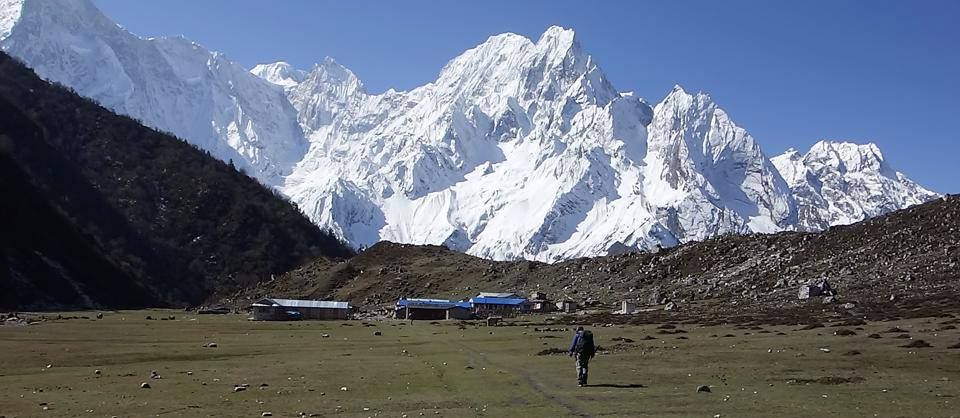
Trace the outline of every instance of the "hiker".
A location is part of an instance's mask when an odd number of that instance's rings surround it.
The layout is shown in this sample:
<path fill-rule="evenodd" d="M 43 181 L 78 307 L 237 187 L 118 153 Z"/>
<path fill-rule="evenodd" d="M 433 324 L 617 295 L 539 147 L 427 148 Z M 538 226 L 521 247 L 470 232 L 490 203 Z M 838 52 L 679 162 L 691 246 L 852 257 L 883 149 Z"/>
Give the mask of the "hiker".
<path fill-rule="evenodd" d="M 569 355 L 575 357 L 576 365 L 578 386 L 582 387 L 587 385 L 588 371 L 589 360 L 595 355 L 596 349 L 594 342 L 593 335 L 591 331 L 584 330 L 583 326 L 579 326 L 576 330 L 571 346 L 569 350 Z"/>

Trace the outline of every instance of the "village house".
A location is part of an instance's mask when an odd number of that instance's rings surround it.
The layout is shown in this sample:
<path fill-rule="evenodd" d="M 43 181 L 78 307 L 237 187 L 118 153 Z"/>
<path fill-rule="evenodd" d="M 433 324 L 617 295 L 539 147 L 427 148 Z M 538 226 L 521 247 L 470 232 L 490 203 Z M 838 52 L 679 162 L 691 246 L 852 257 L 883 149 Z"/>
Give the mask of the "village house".
<path fill-rule="evenodd" d="M 513 297 L 494 297 L 484 296 L 482 293 L 476 297 L 470 299 L 470 304 L 472 305 L 474 314 L 479 317 L 483 318 L 492 316 L 515 317 L 528 311 L 529 306 L 526 299 L 517 297 L 513 294 L 506 294 Z"/>
<path fill-rule="evenodd" d="M 436 320 L 469 319 L 472 317 L 471 306 L 470 302 L 459 302 L 442 299 L 426 299 L 410 298 L 412 299 L 401 298 L 396 303 L 394 315 L 395 319 L 416 320 Z"/>
<path fill-rule="evenodd" d="M 299 320 L 345 320 L 351 317 L 351 309 L 348 302 L 300 300 L 268 298 L 259 300 L 250 307 L 252 320 L 276 321 Z"/>
<path fill-rule="evenodd" d="M 528 302 L 530 312 L 550 312 L 556 310 L 556 305 L 549 300 L 546 293 L 538 291 L 533 291 L 530 295 Z"/>

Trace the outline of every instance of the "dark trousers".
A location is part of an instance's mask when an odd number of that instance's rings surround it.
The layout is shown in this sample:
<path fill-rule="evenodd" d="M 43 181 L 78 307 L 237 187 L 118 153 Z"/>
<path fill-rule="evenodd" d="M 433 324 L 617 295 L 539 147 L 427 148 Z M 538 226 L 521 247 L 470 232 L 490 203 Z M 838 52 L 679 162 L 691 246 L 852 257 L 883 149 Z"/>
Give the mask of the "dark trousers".
<path fill-rule="evenodd" d="M 575 358 L 576 362 L 577 380 L 579 385 L 586 385 L 588 378 L 588 369 L 590 357 L 586 355 L 576 354 Z"/>

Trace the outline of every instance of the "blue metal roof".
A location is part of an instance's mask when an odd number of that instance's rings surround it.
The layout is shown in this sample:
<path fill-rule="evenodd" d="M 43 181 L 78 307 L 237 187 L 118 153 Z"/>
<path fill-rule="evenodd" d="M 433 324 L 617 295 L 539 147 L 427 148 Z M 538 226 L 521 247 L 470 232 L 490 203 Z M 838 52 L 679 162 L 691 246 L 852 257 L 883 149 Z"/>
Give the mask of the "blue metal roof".
<path fill-rule="evenodd" d="M 521 305 L 526 303 L 526 299 L 522 298 L 510 298 L 488 297 L 477 297 L 469 299 L 472 304 L 481 304 L 504 305 Z"/>
<path fill-rule="evenodd" d="M 429 308 L 440 309 L 447 309 L 456 307 L 469 309 L 472 307 L 470 302 L 461 302 L 442 299 L 401 299 L 397 301 L 396 306 L 399 308 L 410 306 L 411 307 Z"/>

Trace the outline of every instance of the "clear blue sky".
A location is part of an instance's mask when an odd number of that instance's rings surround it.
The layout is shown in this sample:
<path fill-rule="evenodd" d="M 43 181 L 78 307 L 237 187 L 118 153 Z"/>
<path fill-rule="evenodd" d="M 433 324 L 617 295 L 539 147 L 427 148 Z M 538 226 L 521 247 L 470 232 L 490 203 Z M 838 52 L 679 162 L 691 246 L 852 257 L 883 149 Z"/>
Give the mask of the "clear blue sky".
<path fill-rule="evenodd" d="M 925 186 L 940 192 L 960 194 L 960 1 L 666 1 L 587 2 L 530 0 L 462 1 L 165 0 L 161 1 L 94 0 L 107 15 L 136 34 L 150 36 L 181 34 L 246 66 L 283 59 L 303 69 L 329 55 L 354 71 L 372 93 L 393 87 L 404 91 L 432 80 L 448 60 L 496 33 L 514 32 L 536 39 L 546 27 L 556 24 L 575 29 L 584 49 L 593 56 L 619 90 L 632 91 L 656 103 L 677 83 L 690 91 L 705 90 L 742 126 L 750 131 L 771 157 L 792 146 L 804 151 L 819 138 L 877 142 L 893 165 Z"/>

